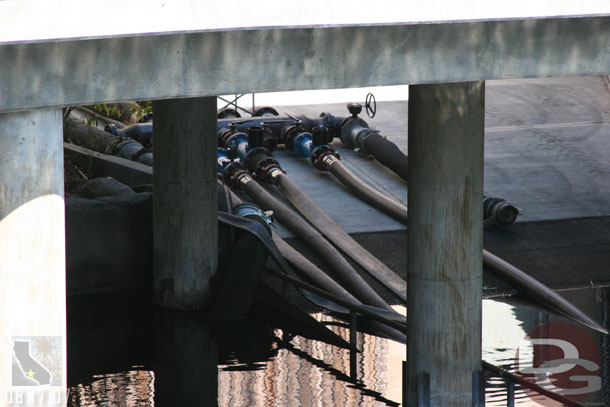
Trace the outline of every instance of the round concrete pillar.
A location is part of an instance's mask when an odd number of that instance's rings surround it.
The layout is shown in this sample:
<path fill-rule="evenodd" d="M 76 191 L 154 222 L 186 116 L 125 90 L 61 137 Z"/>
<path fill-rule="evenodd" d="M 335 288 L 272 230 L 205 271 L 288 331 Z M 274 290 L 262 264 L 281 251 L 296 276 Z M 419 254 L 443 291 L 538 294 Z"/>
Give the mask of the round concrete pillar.
<path fill-rule="evenodd" d="M 417 405 L 418 392 L 424 391 L 429 374 L 430 406 L 472 406 L 473 372 L 481 370 L 481 325 L 483 205 L 484 82 L 461 83 L 411 86 L 409 94 L 409 172 L 410 176 L 408 200 L 409 211 L 408 246 L 408 349 L 407 353 L 409 396 L 409 404 Z"/>
<path fill-rule="evenodd" d="M 158 305 L 168 308 L 182 310 L 190 310 L 204 308 L 210 302 L 210 282 L 217 269 L 217 205 L 216 156 L 217 138 L 216 97 L 154 101 L 154 188 L 153 211 L 154 247 L 154 300 Z"/>

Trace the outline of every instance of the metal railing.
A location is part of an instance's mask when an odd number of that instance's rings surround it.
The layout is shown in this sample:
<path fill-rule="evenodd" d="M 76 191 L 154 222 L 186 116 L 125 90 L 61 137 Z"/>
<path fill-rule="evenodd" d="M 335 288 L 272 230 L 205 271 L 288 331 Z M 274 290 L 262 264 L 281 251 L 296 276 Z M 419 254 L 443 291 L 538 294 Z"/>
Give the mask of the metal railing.
<path fill-rule="evenodd" d="M 224 109 L 230 106 L 234 107 L 236 111 L 240 110 L 248 114 L 253 115 L 255 108 L 255 95 L 256 94 L 252 93 L 252 104 L 251 109 L 253 110 L 248 110 L 238 105 L 238 101 L 243 97 L 247 95 L 248 94 L 236 94 L 233 100 L 228 100 L 220 96 L 218 96 L 218 98 L 226 103 L 227 104 L 220 109 L 220 110 Z"/>
<path fill-rule="evenodd" d="M 489 376 L 503 379 L 506 384 L 506 407 L 515 407 L 515 389 L 517 384 L 538 394 L 559 402 L 566 406 L 581 407 L 586 407 L 560 394 L 549 391 L 540 386 L 497 366 L 482 360 L 482 370 L 473 372 L 472 388 L 473 400 L 473 407 L 485 407 L 486 371 Z M 350 310 L 350 343 L 352 347 L 350 354 L 350 376 L 352 380 L 357 381 L 356 359 L 357 355 L 356 344 L 357 314 L 369 317 L 397 329 L 404 330 L 405 326 L 398 322 L 374 313 L 366 308 L 350 302 L 324 290 L 292 277 L 267 269 L 268 273 L 281 279 L 283 283 L 283 289 L 285 293 L 285 284 L 289 283 L 344 306 Z M 417 407 L 430 407 L 431 382 L 429 373 L 421 373 L 416 377 L 417 393 Z M 403 388 L 403 406 L 407 406 L 407 391 L 406 384 Z M 406 362 L 403 362 L 403 379 L 407 376 Z"/>

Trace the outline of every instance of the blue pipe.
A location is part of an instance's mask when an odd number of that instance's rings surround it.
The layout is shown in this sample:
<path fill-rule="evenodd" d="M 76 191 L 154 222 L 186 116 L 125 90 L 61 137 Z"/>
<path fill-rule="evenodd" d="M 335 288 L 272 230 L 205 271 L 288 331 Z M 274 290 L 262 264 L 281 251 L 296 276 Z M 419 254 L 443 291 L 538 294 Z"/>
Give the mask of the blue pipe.
<path fill-rule="evenodd" d="M 236 160 L 232 159 L 228 150 L 224 148 L 217 148 L 217 173 L 222 174 L 228 165 Z"/>
<path fill-rule="evenodd" d="M 226 149 L 234 151 L 237 155 L 241 162 L 244 162 L 246 155 L 248 151 L 248 135 L 242 132 L 238 132 L 234 134 L 226 141 L 225 146 Z"/>
<path fill-rule="evenodd" d="M 292 146 L 293 151 L 298 155 L 304 157 L 311 157 L 312 153 L 316 146 L 313 143 L 312 137 L 313 137 L 311 133 L 307 132 L 301 132 L 294 140 Z"/>

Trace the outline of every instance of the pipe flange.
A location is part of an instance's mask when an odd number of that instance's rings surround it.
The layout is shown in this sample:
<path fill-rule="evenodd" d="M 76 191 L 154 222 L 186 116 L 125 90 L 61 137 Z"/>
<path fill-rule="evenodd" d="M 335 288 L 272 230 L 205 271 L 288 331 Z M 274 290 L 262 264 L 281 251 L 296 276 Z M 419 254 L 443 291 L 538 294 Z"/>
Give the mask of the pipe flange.
<path fill-rule="evenodd" d="M 237 188 L 239 179 L 242 175 L 249 175 L 245 167 L 239 162 L 233 162 L 228 164 L 225 169 L 222 176 L 224 182 L 232 188 Z"/>
<path fill-rule="evenodd" d="M 284 144 L 287 149 L 292 151 L 292 148 L 294 141 L 299 134 L 301 130 L 299 125 L 292 125 L 294 126 L 289 126 L 285 128 L 282 132 L 282 138 L 284 142 Z"/>
<path fill-rule="evenodd" d="M 257 109 L 253 112 L 252 117 L 256 117 L 275 116 L 279 116 L 279 112 L 275 109 L 274 108 L 269 106 L 265 106 Z"/>
<path fill-rule="evenodd" d="M 315 148 L 312 153 L 311 160 L 312 164 L 317 170 L 322 171 L 327 171 L 329 170 L 328 166 L 324 164 L 324 157 L 330 155 L 340 159 L 340 155 L 327 145 L 322 145 Z"/>
<path fill-rule="evenodd" d="M 319 116 L 323 122 L 320 123 L 328 129 L 328 136 L 327 143 L 332 142 L 333 138 L 340 136 L 340 132 L 341 126 L 336 127 L 336 118 L 331 114 L 327 112 L 323 112 Z"/>
<path fill-rule="evenodd" d="M 222 109 L 217 112 L 217 119 L 236 118 L 241 118 L 241 117 L 240 113 L 235 109 L 231 108 L 226 108 Z"/>
<path fill-rule="evenodd" d="M 368 155 L 369 153 L 366 149 L 366 140 L 370 135 L 375 134 L 379 134 L 379 131 L 375 129 L 369 128 L 368 128 L 358 133 L 357 137 L 357 141 L 356 143 L 360 146 L 355 148 L 355 151 L 359 153 L 359 155 Z"/>
<path fill-rule="evenodd" d="M 278 170 L 282 173 L 286 173 L 285 172 L 277 163 L 274 163 L 266 165 L 261 165 L 261 168 L 256 171 L 254 175 L 255 175 L 258 180 L 265 182 L 271 182 L 271 176 L 274 171 L 274 170 Z"/>
<path fill-rule="evenodd" d="M 356 141 L 350 138 L 350 134 L 355 127 L 360 127 L 364 129 L 369 129 L 368 125 L 363 119 L 358 118 L 346 117 L 341 124 L 340 138 L 343 144 L 352 149 L 357 148 L 361 148 L 361 146 L 355 145 Z"/>

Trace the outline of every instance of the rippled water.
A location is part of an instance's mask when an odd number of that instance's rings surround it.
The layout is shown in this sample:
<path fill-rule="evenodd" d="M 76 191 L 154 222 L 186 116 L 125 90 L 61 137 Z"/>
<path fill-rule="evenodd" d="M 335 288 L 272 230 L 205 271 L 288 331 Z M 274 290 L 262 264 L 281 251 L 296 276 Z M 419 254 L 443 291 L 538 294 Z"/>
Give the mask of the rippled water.
<path fill-rule="evenodd" d="M 402 367 L 406 354 L 405 346 L 392 341 L 361 333 L 357 335 L 358 348 L 362 351 L 357 358 L 357 383 L 350 379 L 350 352 L 328 344 L 291 333 L 256 321 L 247 329 L 229 333 L 226 337 L 218 337 L 218 327 L 210 327 L 200 321 L 173 323 L 171 319 L 149 320 L 140 316 L 139 322 L 155 325 L 154 333 L 135 333 L 137 341 L 154 340 L 162 343 L 153 345 L 141 343 L 139 349 L 145 348 L 138 357 L 130 357 L 129 350 L 121 351 L 114 370 L 111 363 L 117 352 L 112 349 L 90 349 L 91 353 L 108 351 L 108 362 L 99 367 L 96 374 L 93 367 L 70 385 L 69 406 L 157 406 L 172 405 L 172 393 L 193 391 L 191 401 L 202 401 L 197 405 L 244 406 L 397 406 L 402 403 Z M 531 365 L 537 356 L 532 346 L 525 346 L 524 337 L 536 327 L 565 320 L 552 314 L 522 305 L 517 306 L 498 301 L 485 300 L 483 307 L 483 359 L 517 373 L 515 365 L 516 351 L 520 349 L 521 369 Z M 602 319 L 607 301 L 605 293 L 594 290 L 585 290 L 566 294 L 597 319 Z M 500 379 L 488 378 L 486 400 L 488 406 L 506 406 L 506 384 Z M 517 388 L 516 406 L 554 406 L 546 398 L 532 397 Z M 343 326 L 337 326 L 329 315 L 317 314 L 316 319 L 331 323 L 328 327 L 345 339 L 349 339 L 349 330 Z M 605 405 L 604 391 L 593 392 L 585 401 L 587 405 Z M 585 328 L 575 327 L 589 335 L 605 356 L 601 336 Z M 129 321 L 135 315 L 126 315 L 126 331 L 138 326 L 138 320 Z M 72 334 L 78 343 L 80 335 L 89 335 L 85 329 Z M 607 359 L 601 357 L 602 373 L 607 369 Z M 99 324 L 90 328 L 98 335 Z M 78 358 L 82 356 L 73 352 L 69 358 Z M 104 340 L 98 339 L 99 347 L 104 348 Z M 198 348 L 195 352 L 188 351 L 190 346 Z M 601 380 L 605 387 L 608 377 Z"/>

